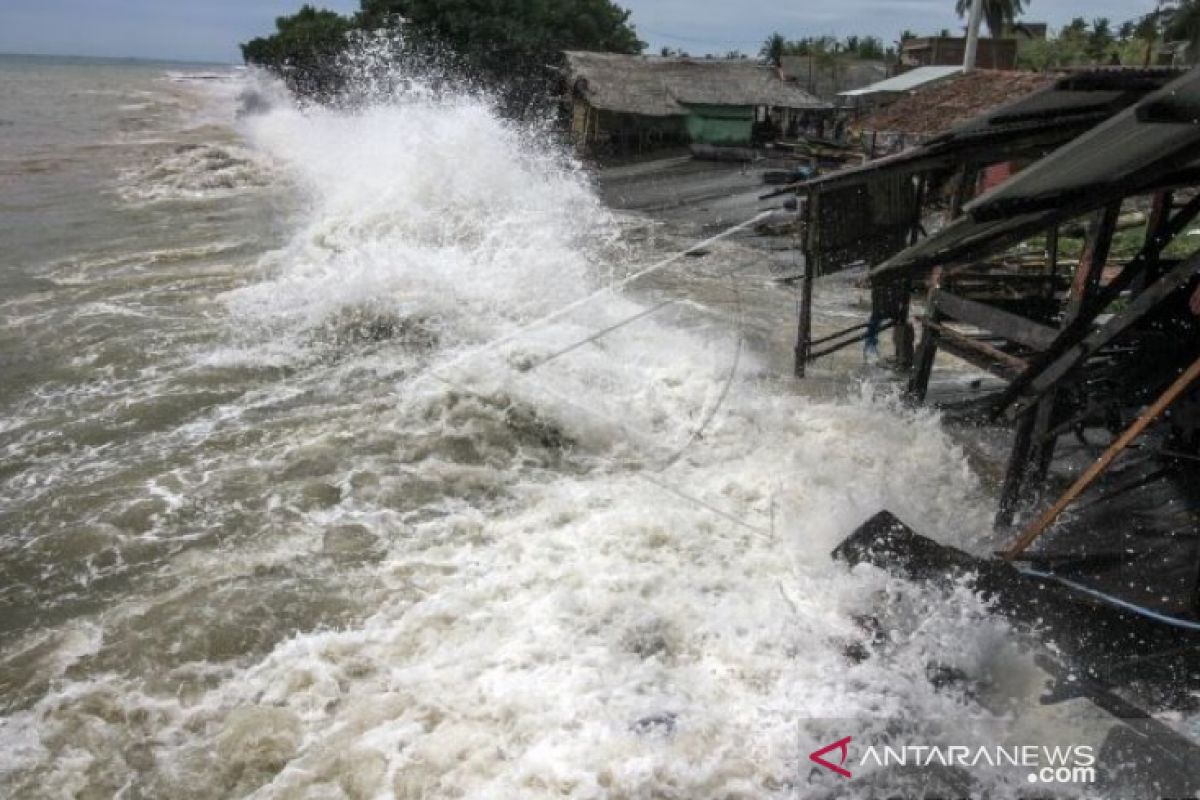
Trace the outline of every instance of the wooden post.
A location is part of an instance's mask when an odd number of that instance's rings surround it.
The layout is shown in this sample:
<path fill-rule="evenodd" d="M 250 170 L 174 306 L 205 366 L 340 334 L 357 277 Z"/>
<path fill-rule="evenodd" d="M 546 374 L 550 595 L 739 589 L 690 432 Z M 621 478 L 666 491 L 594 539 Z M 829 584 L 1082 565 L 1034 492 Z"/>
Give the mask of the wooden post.
<path fill-rule="evenodd" d="M 1121 202 L 1117 201 L 1104 208 L 1097 216 L 1091 228 L 1072 282 L 1071 292 L 1065 311 L 1062 326 L 1066 327 L 1086 313 L 1099 285 L 1103 270 L 1106 265 L 1121 208 Z"/>
<path fill-rule="evenodd" d="M 1101 310 L 1118 298 L 1122 292 L 1132 286 L 1134 281 L 1169 241 L 1181 234 L 1188 224 L 1200 214 L 1200 194 L 1190 200 L 1164 224 L 1164 230 L 1154 242 L 1146 243 L 1132 261 L 1125 267 L 1117 278 L 1099 292 L 1094 305 Z M 1090 332 L 1091 317 L 1082 317 L 1063 327 L 1058 336 L 1038 357 L 1032 360 L 1030 367 L 1007 387 L 993 406 L 992 417 L 998 417 L 1021 396 L 1036 379 L 1056 360 L 1069 350 L 1077 346 Z"/>
<path fill-rule="evenodd" d="M 801 283 L 801 292 L 794 357 L 794 375 L 798 378 L 804 378 L 811 346 L 813 282 L 815 278 L 815 268 L 816 260 L 813 239 L 820 206 L 819 190 L 810 192 L 804 207 L 805 223 L 802 230 L 801 246 L 804 257 L 804 273 Z"/>
<path fill-rule="evenodd" d="M 814 278 L 811 264 L 806 256 L 805 272 L 801 284 L 801 294 L 795 356 L 794 373 L 797 378 L 804 378 L 810 349 L 812 321 L 811 316 L 813 285 Z"/>
<path fill-rule="evenodd" d="M 1033 409 L 1020 416 L 1014 434 L 1014 439 L 1001 489 L 997 512 L 994 523 L 997 528 L 1003 528 L 1011 524 L 1021 492 L 1028 466 L 1037 414 Z"/>
<path fill-rule="evenodd" d="M 1200 359 L 1198 359 L 1179 376 L 1155 402 L 1141 414 L 1135 422 L 1114 441 L 1100 458 L 1047 510 L 1022 533 L 1005 554 L 1005 558 L 1010 561 L 1020 556 L 1057 518 L 1062 512 L 1106 470 L 1120 453 L 1125 449 L 1193 383 L 1200 377 Z"/>
<path fill-rule="evenodd" d="M 915 333 L 910 317 L 912 286 L 911 277 L 906 276 L 900 280 L 898 290 L 901 294 L 893 331 L 893 343 L 895 352 L 897 369 L 903 373 L 912 370 L 914 359 L 914 345 Z M 913 218 L 908 242 L 909 246 L 915 245 L 919 239 L 922 209 L 927 189 L 927 178 L 922 177 L 917 188 Z"/>
<path fill-rule="evenodd" d="M 905 394 L 914 402 L 921 402 L 925 400 L 938 345 L 939 333 L 934 325 L 923 324 L 921 338 L 916 350 L 912 374 Z M 942 270 L 936 266 L 931 272 L 929 290 L 927 294 L 924 321 L 938 323 L 943 317 L 933 300 L 940 286 Z"/>
<path fill-rule="evenodd" d="M 1057 406 L 1056 392 L 1051 391 L 1021 416 L 1014 438 L 995 522 L 997 528 L 1010 525 L 1026 486 L 1045 481 L 1057 441 L 1048 435 L 1056 423 L 1055 414 Z M 1115 233 L 1121 205 L 1119 201 L 1104 208 L 1096 217 L 1090 228 L 1088 238 L 1074 277 L 1061 324 L 1062 328 L 1069 328 L 1088 315 L 1094 315 L 1100 309 L 1093 309 L 1093 302 Z M 1053 235 L 1057 249 L 1057 227 Z"/>
<path fill-rule="evenodd" d="M 1056 223 L 1046 232 L 1046 241 L 1045 254 L 1047 266 L 1047 273 L 1051 279 L 1047 282 L 1046 297 L 1053 297 L 1056 287 L 1055 285 L 1059 266 L 1059 227 Z"/>

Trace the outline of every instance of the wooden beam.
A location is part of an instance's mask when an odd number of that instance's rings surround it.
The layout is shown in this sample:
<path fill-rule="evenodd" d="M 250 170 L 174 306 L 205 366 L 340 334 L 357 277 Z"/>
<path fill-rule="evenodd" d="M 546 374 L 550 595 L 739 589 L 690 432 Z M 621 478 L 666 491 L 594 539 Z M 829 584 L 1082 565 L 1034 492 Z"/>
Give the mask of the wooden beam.
<path fill-rule="evenodd" d="M 1200 193 L 1183 205 L 1164 227 L 1162 234 L 1151 242 L 1147 242 L 1116 278 L 1098 294 L 1095 304 L 1097 312 L 1106 308 L 1131 286 L 1146 265 L 1156 259 L 1159 252 L 1200 214 Z M 1003 392 L 994 405 L 992 413 L 993 418 L 999 417 L 1025 390 L 1027 386 L 1047 367 L 1086 336 L 1089 331 L 1089 318 L 1077 318 L 1074 323 L 1063 328 L 1055 342 L 1043 353 L 1032 361 L 1030 368 L 1014 380 Z"/>
<path fill-rule="evenodd" d="M 1200 251 L 1176 266 L 1132 300 L 1127 307 L 1115 314 L 1103 325 L 1041 369 L 1029 383 L 1026 397 L 1017 403 L 1018 411 L 1027 408 L 1048 391 L 1064 376 L 1090 356 L 1122 334 L 1148 313 L 1166 297 L 1200 272 Z"/>
<path fill-rule="evenodd" d="M 1005 554 L 1005 558 L 1010 561 L 1020 556 L 1036 539 L 1042 535 L 1064 510 L 1104 472 L 1121 452 L 1125 449 L 1186 390 L 1200 377 L 1200 359 L 1198 359 L 1180 375 L 1154 403 L 1141 414 L 1135 422 L 1114 441 L 1100 458 L 1048 509 L 1036 520 L 1027 527 Z"/>
<path fill-rule="evenodd" d="M 1110 204 L 1099 212 L 1089 232 L 1089 236 L 1072 282 L 1071 291 L 1064 313 L 1063 327 L 1068 326 L 1076 319 L 1087 313 L 1098 287 L 1103 270 L 1106 265 L 1120 214 L 1121 200 Z"/>
<path fill-rule="evenodd" d="M 1027 413 L 1018 419 L 1001 490 L 994 524 L 996 528 L 1006 527 L 1011 524 L 1021 492 L 1028 467 L 1036 414 Z"/>
<path fill-rule="evenodd" d="M 935 267 L 930 277 L 930 286 L 922 322 L 922 334 L 916 350 L 912 372 L 905 394 L 911 401 L 924 402 L 926 395 L 938 344 L 938 334 L 930 324 L 940 319 L 940 313 L 932 302 L 933 294 L 940 288 L 943 272 L 942 267 Z"/>
<path fill-rule="evenodd" d="M 953 294 L 944 290 L 937 290 L 932 297 L 934 305 L 950 317 L 999 335 L 1009 340 L 1037 350 L 1043 350 L 1053 342 L 1057 335 L 1056 330 L 1005 310 Z"/>
<path fill-rule="evenodd" d="M 813 286 L 814 277 L 812 273 L 811 262 L 806 258 L 806 270 L 801 282 L 801 293 L 796 344 L 794 358 L 794 373 L 796 378 L 804 378 L 806 365 L 809 360 L 809 354 L 811 346 L 812 308 Z"/>
<path fill-rule="evenodd" d="M 941 345 L 949 350 L 953 345 L 975 353 L 987 360 L 1001 364 L 1009 368 L 1009 374 L 1023 369 L 1028 365 L 1025 360 L 997 348 L 987 343 L 971 337 L 939 322 L 927 321 L 925 324 L 937 332 L 941 338 Z"/>

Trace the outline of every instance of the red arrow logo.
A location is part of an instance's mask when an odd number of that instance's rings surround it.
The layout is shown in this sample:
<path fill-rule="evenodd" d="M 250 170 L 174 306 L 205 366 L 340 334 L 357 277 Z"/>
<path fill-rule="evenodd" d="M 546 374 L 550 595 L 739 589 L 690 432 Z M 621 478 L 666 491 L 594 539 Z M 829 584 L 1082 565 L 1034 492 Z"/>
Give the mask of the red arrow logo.
<path fill-rule="evenodd" d="M 848 757 L 848 745 L 852 738 L 848 736 L 809 754 L 810 760 L 846 778 L 852 778 L 851 773 L 843 767 Z M 835 765 L 822 757 L 835 750 L 840 750 L 841 756 L 839 763 Z"/>

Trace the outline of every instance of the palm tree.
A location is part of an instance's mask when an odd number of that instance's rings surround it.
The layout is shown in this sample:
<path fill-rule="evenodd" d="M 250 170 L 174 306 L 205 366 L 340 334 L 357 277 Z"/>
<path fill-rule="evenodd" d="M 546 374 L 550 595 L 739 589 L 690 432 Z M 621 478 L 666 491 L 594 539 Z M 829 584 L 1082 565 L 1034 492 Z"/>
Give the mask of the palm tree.
<path fill-rule="evenodd" d="M 983 0 L 983 16 L 992 37 L 999 37 L 1004 33 L 1006 26 L 1010 25 L 1025 12 L 1025 7 L 1030 0 Z M 972 0 L 956 0 L 956 10 L 959 16 L 963 17 L 969 14 L 972 4 Z"/>
<path fill-rule="evenodd" d="M 777 67 L 781 66 L 781 62 L 787 47 L 787 42 L 784 36 L 777 31 L 766 39 L 760 51 L 760 56 L 768 63 Z"/>
<path fill-rule="evenodd" d="M 1186 57 L 1191 64 L 1200 61 L 1200 0 L 1160 0 L 1158 11 L 1163 20 L 1165 39 L 1187 42 Z"/>

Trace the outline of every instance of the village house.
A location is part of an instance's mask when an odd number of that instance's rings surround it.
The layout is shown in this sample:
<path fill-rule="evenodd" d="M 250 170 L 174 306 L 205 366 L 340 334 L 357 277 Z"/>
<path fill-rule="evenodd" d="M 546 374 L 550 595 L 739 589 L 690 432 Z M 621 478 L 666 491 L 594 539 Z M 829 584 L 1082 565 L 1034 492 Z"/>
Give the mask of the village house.
<path fill-rule="evenodd" d="M 574 51 L 566 53 L 572 136 L 579 146 L 601 154 L 632 155 L 671 145 L 747 146 L 783 135 L 803 124 L 807 114 L 827 113 L 831 106 L 786 80 L 777 68 L 746 59 L 723 59 L 629 55 Z"/>
<path fill-rule="evenodd" d="M 902 67 L 917 67 L 963 65 L 967 42 L 966 37 L 930 36 L 910 38 L 903 41 L 900 48 L 900 62 Z M 981 69 L 1012 70 L 1016 68 L 1018 42 L 1016 38 L 991 38 L 981 37 L 978 41 L 976 66 Z"/>
<path fill-rule="evenodd" d="M 883 80 L 889 76 L 889 65 L 884 59 L 863 59 L 847 56 L 837 56 L 798 55 L 782 57 L 781 70 L 785 78 L 821 100 L 838 103 L 840 93 L 860 88 Z"/>

